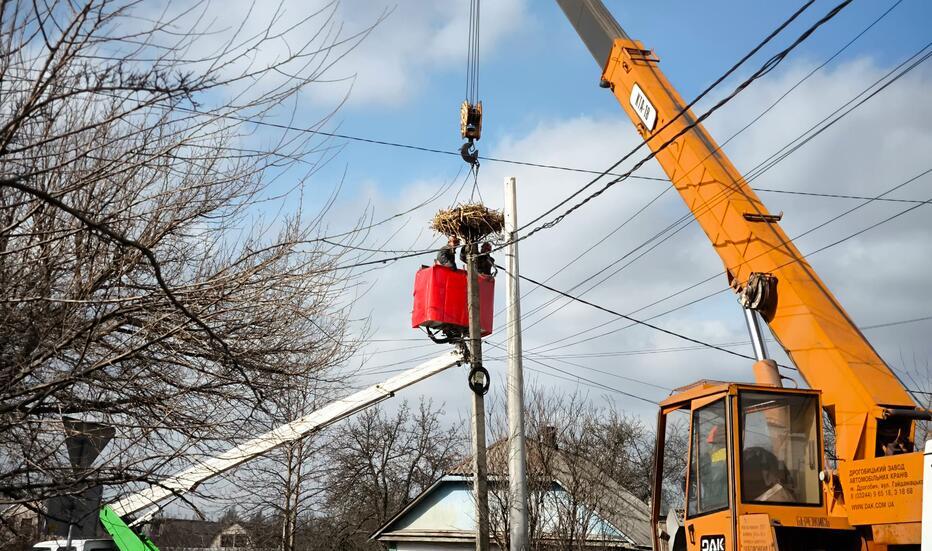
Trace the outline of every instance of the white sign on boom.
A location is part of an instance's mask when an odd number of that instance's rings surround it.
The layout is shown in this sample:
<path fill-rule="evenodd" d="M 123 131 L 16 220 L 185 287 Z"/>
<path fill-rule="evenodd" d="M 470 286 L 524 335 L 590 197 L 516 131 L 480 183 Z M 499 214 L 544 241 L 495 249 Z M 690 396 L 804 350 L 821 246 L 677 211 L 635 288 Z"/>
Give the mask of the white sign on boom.
<path fill-rule="evenodd" d="M 332 403 L 305 416 L 282 426 L 219 455 L 206 459 L 182 472 L 163 481 L 158 485 L 128 496 L 110 505 L 111 509 L 119 516 L 124 517 L 153 507 L 162 500 L 188 492 L 204 481 L 231 469 L 288 442 L 296 440 L 366 408 L 393 396 L 398 391 L 463 362 L 463 355 L 458 351 L 451 351 L 439 357 L 430 360 L 387 380 Z"/>
<path fill-rule="evenodd" d="M 652 131 L 656 123 L 657 115 L 656 109 L 638 85 L 635 83 L 632 88 L 630 98 L 630 104 L 648 131 Z"/>

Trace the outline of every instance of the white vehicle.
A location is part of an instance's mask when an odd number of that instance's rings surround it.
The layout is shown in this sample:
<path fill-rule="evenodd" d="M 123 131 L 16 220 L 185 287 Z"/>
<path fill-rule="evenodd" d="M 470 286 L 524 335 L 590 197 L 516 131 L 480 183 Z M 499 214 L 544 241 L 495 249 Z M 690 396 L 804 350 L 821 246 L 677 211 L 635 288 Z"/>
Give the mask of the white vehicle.
<path fill-rule="evenodd" d="M 72 540 L 69 548 L 67 540 L 50 540 L 34 544 L 31 551 L 115 551 L 117 548 L 112 539 L 80 539 Z"/>

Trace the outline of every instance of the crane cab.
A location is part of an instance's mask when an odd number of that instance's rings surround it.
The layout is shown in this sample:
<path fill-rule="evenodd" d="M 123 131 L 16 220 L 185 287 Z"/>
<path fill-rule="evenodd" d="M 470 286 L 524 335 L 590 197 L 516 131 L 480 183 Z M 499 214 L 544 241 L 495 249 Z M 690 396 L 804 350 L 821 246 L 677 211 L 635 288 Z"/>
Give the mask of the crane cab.
<path fill-rule="evenodd" d="M 662 403 L 658 421 L 658 445 L 654 468 L 654 496 L 677 494 L 684 502 L 669 504 L 673 510 L 682 509 L 681 516 L 661 518 L 662 499 L 653 499 L 654 548 L 689 551 L 735 551 L 739 549 L 858 549 L 857 535 L 844 517 L 829 514 L 829 497 L 821 480 L 825 477 L 821 398 L 819 391 L 779 388 L 772 386 L 702 381 L 680 389 Z M 681 480 L 663 480 L 664 461 L 683 461 L 671 457 L 665 448 L 667 427 L 684 425 L 689 428 L 688 451 Z"/>

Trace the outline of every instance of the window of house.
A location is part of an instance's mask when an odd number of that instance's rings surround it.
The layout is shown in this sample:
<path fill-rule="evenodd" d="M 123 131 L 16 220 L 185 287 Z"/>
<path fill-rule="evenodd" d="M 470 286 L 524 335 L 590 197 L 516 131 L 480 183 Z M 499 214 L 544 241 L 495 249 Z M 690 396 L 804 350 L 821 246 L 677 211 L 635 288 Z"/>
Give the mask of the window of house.
<path fill-rule="evenodd" d="M 724 398 L 693 411 L 691 433 L 687 516 L 693 516 L 728 508 L 728 454 L 727 429 Z"/>
<path fill-rule="evenodd" d="M 822 496 L 818 475 L 821 468 L 821 457 L 818 438 L 818 401 L 816 396 L 762 392 L 744 392 L 740 394 L 741 468 L 741 495 L 743 501 L 791 504 L 820 505 Z"/>

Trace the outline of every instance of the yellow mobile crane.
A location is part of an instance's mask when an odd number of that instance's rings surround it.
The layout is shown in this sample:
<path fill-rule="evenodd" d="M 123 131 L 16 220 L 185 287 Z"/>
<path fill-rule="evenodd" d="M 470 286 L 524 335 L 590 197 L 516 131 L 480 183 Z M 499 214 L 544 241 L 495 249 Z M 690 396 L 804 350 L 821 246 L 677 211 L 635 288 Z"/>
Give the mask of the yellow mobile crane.
<path fill-rule="evenodd" d="M 921 410 L 779 225 L 780 216 L 771 214 L 661 72 L 658 57 L 640 42 L 629 38 L 599 0 L 557 0 L 602 70 L 600 85 L 613 93 L 710 240 L 744 306 L 758 361 L 754 366 L 756 384 L 701 381 L 681 388 L 660 404 L 654 474 L 652 514 L 654 547 L 703 551 L 791 549 L 919 549 L 922 525 L 922 455 L 914 450 L 915 421 L 930 418 L 929 411 Z M 690 415 L 690 438 L 683 529 L 672 535 L 660 515 L 665 429 L 669 415 L 684 411 Z M 811 389 L 783 389 L 776 363 L 767 358 L 758 320 L 763 319 Z M 825 462 L 823 410 L 834 428 L 837 470 Z"/>

